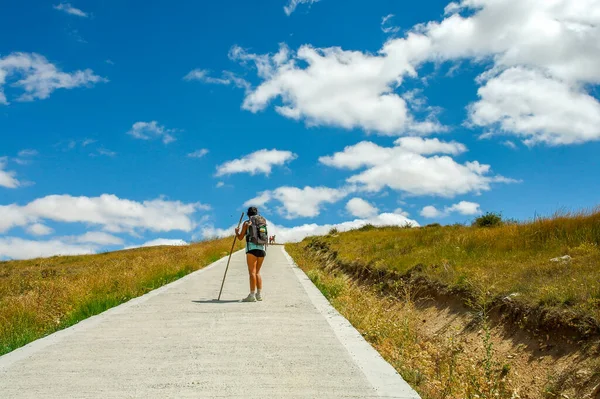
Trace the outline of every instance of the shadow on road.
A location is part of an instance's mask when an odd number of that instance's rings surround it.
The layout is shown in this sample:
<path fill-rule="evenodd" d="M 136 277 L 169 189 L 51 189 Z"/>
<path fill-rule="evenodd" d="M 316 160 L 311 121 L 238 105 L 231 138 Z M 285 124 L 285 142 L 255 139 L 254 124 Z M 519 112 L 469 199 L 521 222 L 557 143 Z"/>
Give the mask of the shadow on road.
<path fill-rule="evenodd" d="M 236 303 L 241 303 L 241 300 L 221 300 L 214 299 L 210 300 L 196 300 L 192 301 L 193 303 L 210 304 L 217 304 Z"/>

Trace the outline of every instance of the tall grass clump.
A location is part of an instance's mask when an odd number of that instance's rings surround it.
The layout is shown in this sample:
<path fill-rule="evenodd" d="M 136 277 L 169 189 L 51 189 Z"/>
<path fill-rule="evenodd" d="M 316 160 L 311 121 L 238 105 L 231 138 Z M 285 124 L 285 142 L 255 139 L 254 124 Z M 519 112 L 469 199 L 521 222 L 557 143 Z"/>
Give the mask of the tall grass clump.
<path fill-rule="evenodd" d="M 231 239 L 227 238 L 179 247 L 162 247 L 144 248 L 93 255 L 44 258 L 22 261 L 12 261 L 0 262 L 0 356 L 34 340 L 83 320 L 182 277 L 211 263 L 228 254 L 231 247 Z"/>

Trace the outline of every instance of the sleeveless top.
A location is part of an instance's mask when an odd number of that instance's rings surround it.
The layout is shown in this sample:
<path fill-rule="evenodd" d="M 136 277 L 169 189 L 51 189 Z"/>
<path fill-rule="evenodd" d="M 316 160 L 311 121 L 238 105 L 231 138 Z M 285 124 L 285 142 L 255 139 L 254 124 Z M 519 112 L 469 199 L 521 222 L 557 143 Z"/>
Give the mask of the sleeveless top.
<path fill-rule="evenodd" d="M 247 253 L 252 250 L 259 250 L 266 251 L 266 245 L 263 245 L 255 244 L 249 241 L 250 231 L 250 223 L 251 222 L 247 221 L 248 226 L 246 232 L 246 253 Z"/>

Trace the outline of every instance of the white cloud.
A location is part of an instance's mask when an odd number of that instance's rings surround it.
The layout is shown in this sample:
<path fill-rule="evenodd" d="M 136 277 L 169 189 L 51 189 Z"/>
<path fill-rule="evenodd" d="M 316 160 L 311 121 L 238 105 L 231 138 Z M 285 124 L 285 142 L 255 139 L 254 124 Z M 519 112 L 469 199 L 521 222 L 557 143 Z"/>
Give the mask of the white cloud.
<path fill-rule="evenodd" d="M 543 142 L 551 145 L 572 144 L 596 140 L 600 140 L 600 104 L 597 99 L 584 92 L 581 88 L 575 87 L 567 82 L 548 77 L 536 71 L 519 68 L 511 68 L 488 80 L 478 91 L 480 100 L 469 107 L 469 118 L 473 125 L 485 127 L 496 127 L 499 132 L 522 137 L 526 144 L 531 145 Z"/>
<path fill-rule="evenodd" d="M 45 225 L 38 223 L 36 223 L 31 225 L 26 228 L 26 231 L 30 234 L 38 236 L 42 236 L 51 234 L 55 231 L 53 229 Z"/>
<path fill-rule="evenodd" d="M 446 208 L 446 212 L 451 213 L 455 212 L 459 213 L 463 215 L 476 215 L 482 213 L 479 204 L 465 201 L 462 201 L 456 204 L 455 204 L 450 207 Z"/>
<path fill-rule="evenodd" d="M 168 144 L 176 140 L 173 134 L 179 130 L 175 129 L 168 129 L 161 125 L 156 121 L 149 122 L 138 122 L 134 123 L 130 131 L 126 133 L 138 139 L 146 140 L 157 139 L 161 139 L 164 144 Z"/>
<path fill-rule="evenodd" d="M 123 240 L 120 238 L 110 234 L 103 232 L 88 232 L 84 234 L 73 238 L 74 241 L 78 243 L 89 243 L 103 245 L 119 245 L 123 244 Z"/>
<path fill-rule="evenodd" d="M 20 151 L 19 150 L 18 156 L 21 157 L 32 157 L 38 155 L 38 151 L 37 150 L 29 149 L 25 149 Z"/>
<path fill-rule="evenodd" d="M 265 191 L 256 197 L 251 199 L 247 201 L 243 204 L 244 207 L 248 207 L 253 206 L 258 207 L 262 207 L 268 202 L 272 199 L 272 195 L 270 191 Z"/>
<path fill-rule="evenodd" d="M 267 220 L 269 235 L 276 235 L 277 243 L 298 242 L 309 236 L 327 235 L 332 228 L 334 228 L 341 232 L 359 228 L 369 224 L 379 227 L 388 226 L 405 226 L 409 224 L 415 227 L 420 226 L 417 222 L 397 213 L 384 213 L 365 219 L 358 219 L 335 224 L 327 224 L 323 225 L 313 224 L 308 224 L 292 227 L 286 227 L 274 224 Z M 210 226 L 205 226 L 202 230 L 202 235 L 205 238 L 222 237 L 232 236 L 235 225 L 227 229 L 221 229 Z"/>
<path fill-rule="evenodd" d="M 32 53 L 13 53 L 0 59 L 0 104 L 8 104 L 6 96 L 4 92 L 4 87 L 7 82 L 7 78 L 15 76 L 19 76 L 20 80 L 13 81 L 10 86 L 22 89 L 24 92 L 21 96 L 17 98 L 17 101 L 32 101 L 36 99 L 47 99 L 53 91 L 57 89 L 70 89 L 83 86 L 90 86 L 96 83 L 103 82 L 108 82 L 108 80 L 96 75 L 89 69 L 76 71 L 72 73 L 61 72 L 55 65 L 51 63 L 44 57 L 38 54 Z"/>
<path fill-rule="evenodd" d="M 188 154 L 187 156 L 193 158 L 201 158 L 208 154 L 209 152 L 209 150 L 205 149 L 202 149 L 198 150 Z"/>
<path fill-rule="evenodd" d="M 471 202 L 466 201 L 462 201 L 449 207 L 445 207 L 443 211 L 439 210 L 433 206 L 427 206 L 422 209 L 420 213 L 422 217 L 429 218 L 433 218 L 446 217 L 453 213 L 458 213 L 462 215 L 474 215 L 481 214 L 482 212 L 479 204 Z"/>
<path fill-rule="evenodd" d="M 14 227 L 30 225 L 45 220 L 67 223 L 83 223 L 100 226 L 108 232 L 123 232 L 134 233 L 147 230 L 158 232 L 175 230 L 190 231 L 196 226 L 191 216 L 198 211 L 209 209 L 207 205 L 196 203 L 185 203 L 161 199 L 139 202 L 119 198 L 114 195 L 105 194 L 98 197 L 75 197 L 68 195 L 52 195 L 37 199 L 24 206 L 13 204 L 0 207 L 0 233 L 5 232 Z"/>
<path fill-rule="evenodd" d="M 189 245 L 186 241 L 179 239 L 168 239 L 158 238 L 160 239 L 155 239 L 147 242 L 141 245 L 141 247 L 163 246 L 185 246 Z"/>
<path fill-rule="evenodd" d="M 278 213 L 287 219 L 292 219 L 304 217 L 310 218 L 318 216 L 324 204 L 337 202 L 348 195 L 351 189 L 336 189 L 324 187 L 306 187 L 302 188 L 284 186 L 271 191 L 264 192 L 259 196 L 246 202 L 244 206 L 259 206 L 262 202 L 262 206 L 274 199 L 282 204 L 277 209 Z"/>
<path fill-rule="evenodd" d="M 217 166 L 216 176 L 221 176 L 239 173 L 249 173 L 253 175 L 258 173 L 262 173 L 266 175 L 270 174 L 273 166 L 280 166 L 297 158 L 297 155 L 289 151 L 271 150 L 263 149 L 242 157 L 242 158 L 229 161 L 221 165 Z"/>
<path fill-rule="evenodd" d="M 454 141 L 450 142 L 443 142 L 436 138 L 430 139 L 424 139 L 420 137 L 403 137 L 398 139 L 394 143 L 396 146 L 412 153 L 423 155 L 442 154 L 459 155 L 467 151 L 466 146 L 460 143 Z"/>
<path fill-rule="evenodd" d="M 512 149 L 517 149 L 517 145 L 513 142 L 509 140 L 505 141 L 502 144 Z"/>
<path fill-rule="evenodd" d="M 183 79 L 189 81 L 196 80 L 205 82 L 209 83 L 222 84 L 228 84 L 229 82 L 220 79 L 210 78 L 208 75 L 210 71 L 203 69 L 194 69 L 187 74 Z"/>
<path fill-rule="evenodd" d="M 409 212 L 402 210 L 404 209 L 398 208 L 393 212 L 395 213 L 403 216 L 408 217 L 410 216 Z"/>
<path fill-rule="evenodd" d="M 216 186 L 217 188 L 221 188 L 225 186 L 225 183 L 221 181 L 217 183 Z"/>
<path fill-rule="evenodd" d="M 394 16 L 394 14 L 390 14 L 382 18 L 381 27 L 382 31 L 387 34 L 391 33 L 394 34 L 399 32 L 401 28 L 394 26 L 389 26 L 388 23 Z"/>
<path fill-rule="evenodd" d="M 89 155 L 94 156 L 101 156 L 114 157 L 118 154 L 116 152 L 100 147 L 102 148 L 98 148 L 95 153 L 92 153 Z"/>
<path fill-rule="evenodd" d="M 87 13 L 81 10 L 74 7 L 69 3 L 61 3 L 53 6 L 54 9 L 62 11 L 67 13 L 73 15 L 86 18 L 88 15 Z"/>
<path fill-rule="evenodd" d="M 455 71 L 463 60 L 491 66 L 476 82 L 483 85 L 479 92 L 480 100 L 470 107 L 469 120 L 473 126 L 495 129 L 502 133 L 520 136 L 529 145 L 544 143 L 555 145 L 581 143 L 600 139 L 600 104 L 595 96 L 590 95 L 591 87 L 600 84 L 600 12 L 600 0 L 464 0 L 447 5 L 444 11 L 446 17 L 440 22 L 432 21 L 414 26 L 404 37 L 388 40 L 376 54 L 337 48 L 318 48 L 305 44 L 295 52 L 282 45 L 277 54 L 249 54 L 235 46 L 229 56 L 242 63 L 254 63 L 263 82 L 247 93 L 242 107 L 254 113 L 263 110 L 272 102 L 279 100 L 274 108 L 283 116 L 297 120 L 303 120 L 309 125 L 326 125 L 347 128 L 357 128 L 386 135 L 423 134 L 444 130 L 433 111 L 422 120 L 417 120 L 405 98 L 396 94 L 405 78 L 418 78 L 418 69 L 427 63 L 453 62 Z"/>
<path fill-rule="evenodd" d="M 426 206 L 421 210 L 420 215 L 426 218 L 433 218 L 441 216 L 443 213 L 433 206 Z"/>
<path fill-rule="evenodd" d="M 600 13 L 588 11 L 598 9 L 600 4 L 599 0 L 527 0 L 464 0 L 446 7 L 448 17 L 440 23 L 430 23 L 417 29 L 432 40 L 432 53 L 440 60 L 471 58 L 476 60 L 491 59 L 494 63 L 493 67 L 478 78 L 478 82 L 485 85 L 478 90 L 481 100 L 470 106 L 470 121 L 476 126 L 497 128 L 500 132 L 519 136 L 528 144 L 546 143 L 554 145 L 578 143 L 600 139 L 600 128 L 596 127 L 600 116 L 600 103 L 588 94 L 586 85 L 600 84 Z M 459 15 L 463 11 L 469 13 L 467 17 Z"/>
<path fill-rule="evenodd" d="M 140 245 L 127 246 L 123 249 L 129 249 L 149 247 L 162 246 L 186 246 L 190 244 L 181 239 L 169 239 L 159 238 L 144 243 Z"/>
<path fill-rule="evenodd" d="M 0 157 L 0 187 L 11 188 L 18 188 L 21 184 L 15 177 L 16 173 L 13 171 L 9 171 L 5 170 L 7 163 L 8 157 Z"/>
<path fill-rule="evenodd" d="M 398 135 L 407 133 L 426 134 L 447 130 L 437 120 L 433 112 L 423 120 L 417 121 L 409 113 L 406 100 L 394 91 L 402 82 L 402 75 L 409 74 L 416 77 L 416 72 L 407 58 L 411 52 L 418 51 L 408 48 L 404 59 L 397 58 L 392 62 L 382 55 L 373 55 L 355 51 L 345 51 L 338 47 L 320 49 L 305 45 L 293 54 L 284 44 L 277 53 L 262 55 L 250 54 L 236 46 L 230 52 L 230 58 L 242 63 L 253 62 L 264 82 L 252 91 L 248 91 L 243 104 L 243 108 L 252 112 L 262 111 L 275 99 L 280 98 L 282 105 L 276 106 L 276 111 L 285 117 L 297 120 L 304 120 L 310 127 L 320 125 L 341 127 L 346 129 L 359 128 L 386 135 Z"/>
<path fill-rule="evenodd" d="M 353 198 L 346 203 L 346 208 L 351 215 L 362 218 L 367 218 L 372 217 L 378 214 L 378 209 L 374 206 L 365 200 L 360 198 Z"/>
<path fill-rule="evenodd" d="M 217 78 L 209 76 L 210 71 L 203 69 L 194 69 L 187 74 L 183 79 L 187 81 L 198 81 L 209 84 L 226 85 L 233 85 L 238 88 L 241 88 L 246 90 L 250 90 L 251 84 L 244 79 L 229 71 L 223 71 L 221 78 Z"/>
<path fill-rule="evenodd" d="M 0 258 L 19 259 L 31 259 L 41 257 L 46 257 L 58 255 L 73 255 L 92 254 L 97 251 L 97 247 L 93 245 L 85 245 L 69 244 L 57 239 L 45 241 L 37 241 L 27 240 L 15 237 L 0 237 Z"/>
<path fill-rule="evenodd" d="M 435 154 L 460 154 L 467 150 L 464 145 L 454 142 L 442 142 L 436 139 L 426 139 L 414 137 L 396 139 L 394 147 L 382 147 L 366 141 L 347 147 L 342 151 L 319 159 L 325 165 L 342 169 L 356 170 L 364 168 L 364 171 L 347 179 L 348 183 L 357 185 L 359 189 L 370 191 L 379 191 L 386 187 L 416 196 L 432 195 L 450 197 L 471 192 L 477 193 L 489 190 L 492 182 L 510 182 L 510 180 L 499 176 L 488 176 L 491 166 L 479 164 L 477 161 L 460 164 L 447 155 L 423 156 Z"/>
<path fill-rule="evenodd" d="M 289 0 L 288 4 L 284 7 L 284 11 L 287 16 L 289 16 L 294 12 L 298 5 L 303 4 L 307 4 L 311 5 L 321 0 Z"/>

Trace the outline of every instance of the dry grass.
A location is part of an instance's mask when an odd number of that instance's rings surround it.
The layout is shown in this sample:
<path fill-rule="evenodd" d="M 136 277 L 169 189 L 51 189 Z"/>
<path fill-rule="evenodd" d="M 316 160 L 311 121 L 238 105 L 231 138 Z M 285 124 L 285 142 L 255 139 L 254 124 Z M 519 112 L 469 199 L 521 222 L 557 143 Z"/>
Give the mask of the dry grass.
<path fill-rule="evenodd" d="M 404 228 L 365 228 L 341 234 L 320 238 L 337 256 L 340 261 L 368 266 L 376 270 L 394 271 L 400 274 L 411 273 L 456 290 L 478 293 L 483 292 L 487 301 L 511 295 L 514 300 L 531 307 L 540 307 L 562 313 L 566 311 L 580 318 L 586 319 L 596 328 L 600 326 L 600 209 L 593 212 L 559 215 L 526 223 L 514 223 L 492 228 L 478 228 L 459 225 L 442 227 Z M 573 258 L 565 262 L 551 262 L 550 259 L 567 255 Z"/>
<path fill-rule="evenodd" d="M 44 258 L 24 261 L 0 262 L 0 355 L 7 353 L 36 339 L 74 324 L 84 319 L 173 281 L 201 268 L 227 255 L 231 247 L 232 238 L 203 242 L 183 247 L 162 247 L 144 248 L 94 255 Z"/>
<path fill-rule="evenodd" d="M 423 399 L 438 399 L 511 398 L 513 390 L 509 374 L 510 366 L 500 362 L 495 354 L 486 323 L 482 319 L 481 328 L 482 332 L 478 339 L 479 351 L 470 352 L 466 351 L 458 332 L 432 338 L 422 332 L 422 314 L 416 309 L 411 290 L 402 284 L 397 287 L 397 292 L 401 298 L 382 295 L 376 287 L 355 283 L 343 273 L 331 267 L 324 266 L 322 261 L 296 244 L 287 247 L 290 254 L 332 304 L 373 346 L 403 377 L 411 386 L 417 390 Z"/>

